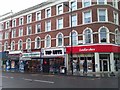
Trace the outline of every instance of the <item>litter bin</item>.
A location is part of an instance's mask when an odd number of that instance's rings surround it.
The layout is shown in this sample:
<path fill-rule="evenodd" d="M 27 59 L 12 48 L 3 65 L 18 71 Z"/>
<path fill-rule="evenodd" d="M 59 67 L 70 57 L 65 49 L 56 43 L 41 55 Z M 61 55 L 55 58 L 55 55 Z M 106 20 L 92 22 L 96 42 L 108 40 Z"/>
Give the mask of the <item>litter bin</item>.
<path fill-rule="evenodd" d="M 65 66 L 61 66 L 60 69 L 60 74 L 66 74 L 67 72 L 66 67 Z"/>

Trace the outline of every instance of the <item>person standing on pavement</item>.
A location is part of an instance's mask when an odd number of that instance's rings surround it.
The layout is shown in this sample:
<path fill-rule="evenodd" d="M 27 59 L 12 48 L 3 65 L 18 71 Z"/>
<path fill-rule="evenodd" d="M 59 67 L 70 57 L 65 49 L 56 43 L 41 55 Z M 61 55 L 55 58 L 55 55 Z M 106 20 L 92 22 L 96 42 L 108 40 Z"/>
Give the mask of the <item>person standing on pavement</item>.
<path fill-rule="evenodd" d="M 87 73 L 87 60 L 85 60 L 83 64 L 83 74 Z"/>

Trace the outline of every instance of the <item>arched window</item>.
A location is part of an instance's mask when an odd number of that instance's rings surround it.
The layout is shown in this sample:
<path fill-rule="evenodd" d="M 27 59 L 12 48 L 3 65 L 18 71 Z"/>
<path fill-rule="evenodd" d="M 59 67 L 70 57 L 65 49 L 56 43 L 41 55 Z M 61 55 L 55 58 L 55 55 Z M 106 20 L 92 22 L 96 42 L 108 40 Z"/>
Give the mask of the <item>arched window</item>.
<path fill-rule="evenodd" d="M 11 50 L 14 51 L 15 49 L 15 42 L 13 40 L 11 43 Z"/>
<path fill-rule="evenodd" d="M 72 34 L 72 45 L 78 45 L 78 35 L 76 31 L 73 31 Z M 71 44 L 71 34 L 70 36 L 70 46 Z"/>
<path fill-rule="evenodd" d="M 4 44 L 4 50 L 7 50 L 8 48 L 8 44 L 7 40 Z"/>
<path fill-rule="evenodd" d="M 18 43 L 18 50 L 22 50 L 23 43 L 22 40 L 19 40 Z"/>
<path fill-rule="evenodd" d="M 47 35 L 46 38 L 45 46 L 48 47 L 52 46 L 51 45 L 51 39 L 50 35 Z"/>
<path fill-rule="evenodd" d="M 31 39 L 29 37 L 26 41 L 26 49 L 29 50 L 31 49 Z"/>
<path fill-rule="evenodd" d="M 99 43 L 109 43 L 109 30 L 107 28 L 103 27 L 99 29 Z"/>
<path fill-rule="evenodd" d="M 40 37 L 36 37 L 35 42 L 35 48 L 40 48 Z"/>
<path fill-rule="evenodd" d="M 63 37 L 62 33 L 59 33 L 57 36 L 57 37 L 56 41 L 57 39 L 56 43 L 57 41 L 56 46 L 63 46 Z"/>
<path fill-rule="evenodd" d="M 85 31 L 84 29 L 83 36 L 84 34 L 83 38 L 84 44 L 93 43 L 93 39 L 91 38 L 93 38 L 92 31 L 91 29 L 86 29 Z"/>

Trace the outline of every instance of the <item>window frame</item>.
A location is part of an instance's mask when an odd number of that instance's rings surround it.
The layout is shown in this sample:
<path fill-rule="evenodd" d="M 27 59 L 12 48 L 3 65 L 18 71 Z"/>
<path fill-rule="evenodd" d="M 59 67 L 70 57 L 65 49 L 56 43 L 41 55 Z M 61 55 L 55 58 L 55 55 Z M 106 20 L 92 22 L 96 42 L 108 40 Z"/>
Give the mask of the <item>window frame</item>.
<path fill-rule="evenodd" d="M 83 14 L 83 24 L 87 24 L 92 23 L 92 10 L 86 10 L 88 11 L 84 11 Z M 90 22 L 85 22 L 85 14 L 86 12 L 90 12 L 90 16 L 89 19 L 90 17 Z"/>

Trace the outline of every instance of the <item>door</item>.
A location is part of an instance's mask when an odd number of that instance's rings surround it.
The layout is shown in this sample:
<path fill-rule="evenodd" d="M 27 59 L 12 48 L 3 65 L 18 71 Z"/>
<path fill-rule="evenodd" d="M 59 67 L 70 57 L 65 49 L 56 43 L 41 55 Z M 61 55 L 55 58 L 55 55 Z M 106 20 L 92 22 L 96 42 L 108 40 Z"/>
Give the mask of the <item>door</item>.
<path fill-rule="evenodd" d="M 109 71 L 109 63 L 108 62 L 110 61 L 106 60 L 100 60 L 100 71 L 106 72 Z"/>
<path fill-rule="evenodd" d="M 103 60 L 103 71 L 108 71 L 108 61 L 107 60 Z"/>

